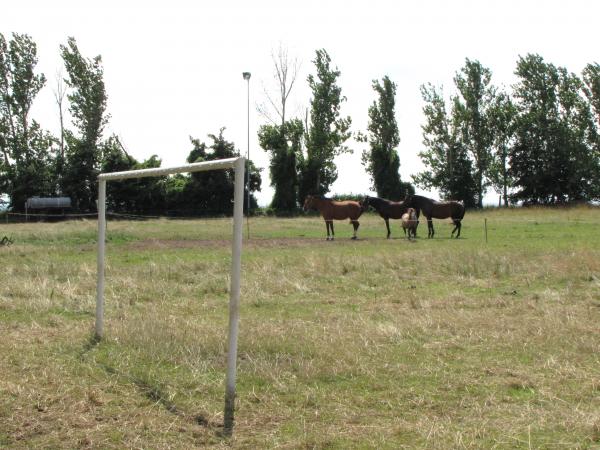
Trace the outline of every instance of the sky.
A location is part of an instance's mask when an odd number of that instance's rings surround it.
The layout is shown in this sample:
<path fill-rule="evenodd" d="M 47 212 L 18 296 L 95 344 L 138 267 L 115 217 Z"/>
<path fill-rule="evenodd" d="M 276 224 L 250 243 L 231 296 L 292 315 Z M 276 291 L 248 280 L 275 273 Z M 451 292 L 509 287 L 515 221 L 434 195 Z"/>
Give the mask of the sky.
<path fill-rule="evenodd" d="M 282 0 L 220 1 L 116 1 L 24 0 L 5 2 L 0 11 L 0 30 L 8 40 L 11 32 L 26 33 L 38 44 L 39 69 L 49 80 L 37 98 L 31 115 L 45 128 L 59 134 L 58 110 L 53 95 L 59 77 L 65 77 L 59 47 L 73 35 L 84 57 L 102 56 L 110 119 L 104 135 L 118 134 L 129 153 L 140 160 L 158 154 L 164 166 L 181 165 L 191 150 L 190 136 L 209 143 L 208 134 L 216 134 L 225 126 L 224 134 L 245 156 L 249 148 L 251 158 L 263 171 L 263 189 L 257 196 L 260 205 L 269 204 L 273 193 L 268 176 L 269 156 L 258 146 L 257 131 L 267 120 L 257 112 L 256 106 L 267 101 L 265 92 L 276 89 L 272 53 L 282 46 L 301 64 L 296 83 L 290 97 L 288 112 L 303 117 L 311 99 L 306 77 L 314 71 L 315 50 L 325 48 L 341 74 L 338 82 L 347 101 L 343 103 L 342 114 L 352 116 L 352 132 L 367 130 L 368 108 L 376 98 L 371 81 L 387 76 L 397 84 L 396 113 L 401 139 L 399 151 L 403 181 L 424 169 L 417 154 L 422 150 L 423 103 L 419 87 L 426 82 L 443 87 L 447 96 L 454 92 L 453 77 L 467 59 L 476 59 L 493 71 L 492 83 L 509 88 L 515 81 L 514 70 L 519 56 L 538 52 L 545 60 L 579 74 L 586 64 L 600 61 L 597 20 L 600 15 L 600 2 L 596 0 L 547 1 L 537 0 L 472 1 L 468 0 L 370 1 L 309 0 L 292 2 Z M 339 176 L 331 193 L 368 193 L 372 184 L 360 161 L 365 144 L 348 141 L 354 153 L 336 158 Z M 485 199 L 492 204 L 498 197 L 492 191 Z M 246 70 L 252 74 L 249 84 L 241 76 Z M 248 95 L 250 99 L 249 131 L 247 111 Z"/>

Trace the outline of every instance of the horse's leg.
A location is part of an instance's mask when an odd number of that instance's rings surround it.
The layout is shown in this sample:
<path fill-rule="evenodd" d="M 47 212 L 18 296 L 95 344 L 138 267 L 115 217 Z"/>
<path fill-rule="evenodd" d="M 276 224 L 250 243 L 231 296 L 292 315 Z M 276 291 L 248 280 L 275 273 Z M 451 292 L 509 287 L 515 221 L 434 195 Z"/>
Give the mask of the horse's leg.
<path fill-rule="evenodd" d="M 329 222 L 330 221 L 326 220 L 325 221 L 326 226 L 327 234 L 326 240 L 329 241 L 330 239 Z"/>
<path fill-rule="evenodd" d="M 391 232 L 389 225 L 389 218 L 386 217 L 384 218 L 387 230 L 387 237 L 389 240 Z"/>
<path fill-rule="evenodd" d="M 330 220 L 331 234 L 331 241 L 335 240 L 334 239 L 334 229 L 333 220 Z"/>
<path fill-rule="evenodd" d="M 457 221 L 454 219 L 452 219 L 454 226 L 454 227 L 451 233 L 451 238 L 454 237 L 454 233 L 457 231 L 458 227 Z"/>
<path fill-rule="evenodd" d="M 427 217 L 428 229 L 428 238 L 432 238 L 434 237 L 434 233 L 433 222 L 431 217 Z"/>
<path fill-rule="evenodd" d="M 461 228 L 462 226 L 461 219 L 457 219 L 457 226 L 458 228 L 456 238 L 459 238 L 460 236 Z"/>
<path fill-rule="evenodd" d="M 358 239 L 357 238 L 357 231 L 359 227 L 360 224 L 359 224 L 358 220 L 353 220 L 351 221 L 354 229 L 354 234 L 352 238 L 354 240 Z"/>

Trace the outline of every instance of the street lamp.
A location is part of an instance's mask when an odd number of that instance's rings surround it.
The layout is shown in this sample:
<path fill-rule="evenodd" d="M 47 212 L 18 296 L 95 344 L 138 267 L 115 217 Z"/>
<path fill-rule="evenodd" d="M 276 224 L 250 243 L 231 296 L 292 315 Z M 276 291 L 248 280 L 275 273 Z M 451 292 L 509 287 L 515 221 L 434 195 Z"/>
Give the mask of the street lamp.
<path fill-rule="evenodd" d="M 247 81 L 247 150 L 246 173 L 247 207 L 247 237 L 249 240 L 250 236 L 249 218 L 250 210 L 250 192 L 249 187 L 250 173 L 249 168 L 250 170 L 250 152 L 249 154 L 250 146 L 250 132 L 249 127 L 250 123 L 249 118 L 250 105 L 249 96 L 249 84 L 251 76 L 251 72 L 243 72 L 243 79 Z"/>

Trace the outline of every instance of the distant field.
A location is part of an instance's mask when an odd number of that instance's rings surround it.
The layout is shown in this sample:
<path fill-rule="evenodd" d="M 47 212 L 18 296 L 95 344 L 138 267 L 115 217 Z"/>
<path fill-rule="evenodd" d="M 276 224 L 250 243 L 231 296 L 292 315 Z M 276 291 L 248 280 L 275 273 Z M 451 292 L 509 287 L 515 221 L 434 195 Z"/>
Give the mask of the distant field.
<path fill-rule="evenodd" d="M 108 225 L 105 340 L 93 342 L 96 271 L 96 221 L 0 225 L 0 237 L 11 236 L 15 244 L 0 249 L 0 447 L 13 448 L 290 448 L 472 448 L 600 448 L 600 208 L 494 210 L 466 214 L 460 240 L 449 240 L 451 224 L 435 220 L 436 239 L 426 240 L 426 223 L 421 224 L 416 242 L 405 241 L 397 220 L 392 224 L 392 240 L 385 240 L 385 223 L 376 215 L 362 216 L 358 242 L 350 240 L 352 225 L 336 222 L 336 242 L 325 242 L 325 223 L 318 217 L 251 219 L 252 240 L 244 242 L 237 409 L 234 435 L 230 440 L 220 436 L 223 411 L 231 219 L 191 220 L 112 221 Z M 488 239 L 485 243 L 484 221 L 487 217 Z"/>

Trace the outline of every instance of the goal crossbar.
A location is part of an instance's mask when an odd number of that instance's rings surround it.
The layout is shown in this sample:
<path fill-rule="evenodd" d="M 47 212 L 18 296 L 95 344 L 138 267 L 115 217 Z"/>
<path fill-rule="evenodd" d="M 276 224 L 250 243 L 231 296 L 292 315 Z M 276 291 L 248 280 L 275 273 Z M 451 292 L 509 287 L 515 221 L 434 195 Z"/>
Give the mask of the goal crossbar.
<path fill-rule="evenodd" d="M 179 173 L 184 173 L 234 168 L 235 163 L 239 158 L 230 158 L 226 159 L 194 163 L 179 166 L 164 168 L 155 168 L 143 169 L 119 172 L 103 173 L 98 176 L 98 181 L 119 180 L 126 179 L 169 175 Z"/>
<path fill-rule="evenodd" d="M 212 161 L 195 163 L 166 168 L 154 168 L 119 172 L 103 173 L 98 176 L 98 231 L 96 319 L 95 328 L 96 339 L 102 339 L 104 332 L 104 289 L 105 267 L 106 217 L 106 181 L 169 175 L 171 174 L 195 172 L 225 169 L 234 169 L 235 174 L 234 183 L 234 201 L 232 255 L 230 287 L 229 316 L 226 385 L 224 419 L 224 429 L 227 434 L 231 434 L 233 429 L 234 413 L 239 314 L 241 267 L 244 183 L 245 158 L 239 157 Z"/>

